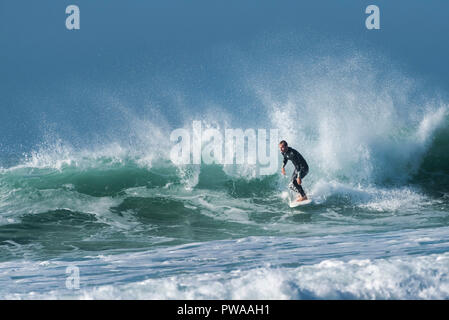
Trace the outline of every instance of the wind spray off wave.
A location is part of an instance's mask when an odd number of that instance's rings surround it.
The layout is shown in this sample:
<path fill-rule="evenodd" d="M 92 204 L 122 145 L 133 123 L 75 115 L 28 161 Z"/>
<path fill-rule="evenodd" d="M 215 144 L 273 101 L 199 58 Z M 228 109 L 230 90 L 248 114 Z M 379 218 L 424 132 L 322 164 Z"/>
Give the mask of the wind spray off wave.
<path fill-rule="evenodd" d="M 148 114 L 157 113 L 157 120 L 136 114 L 122 102 L 107 98 L 110 118 L 118 119 L 109 133 L 101 131 L 102 125 L 89 127 L 83 140 L 77 134 L 60 136 L 64 130 L 55 125 L 37 146 L 13 165 L 0 169 L 0 285 L 0 297 L 7 298 L 58 297 L 85 298 L 123 297 L 146 298 L 447 298 L 447 236 L 449 204 L 448 199 L 449 110 L 447 104 L 423 93 L 417 97 L 420 86 L 393 68 L 379 70 L 366 55 L 343 59 L 321 58 L 278 61 L 276 70 L 236 75 L 263 117 L 241 111 L 231 105 L 216 104 L 199 112 L 194 107 L 178 122 L 153 105 L 148 106 Z M 280 174 L 280 154 L 265 150 L 265 157 L 278 156 L 279 168 L 272 173 L 260 175 L 261 163 L 245 156 L 243 163 L 174 163 L 170 157 L 170 135 L 179 127 L 190 133 L 195 119 L 205 128 L 217 130 L 224 138 L 227 129 L 255 130 L 274 129 L 306 158 L 310 168 L 303 187 L 314 196 L 315 205 L 292 211 L 283 198 L 288 183 Z M 59 283 L 65 279 L 64 266 L 76 263 L 81 273 L 93 279 L 77 293 L 60 290 Z M 18 281 L 11 287 L 10 270 L 14 267 Z M 417 272 L 425 286 L 418 286 L 413 281 Z M 29 279 L 37 271 L 44 276 L 35 282 Z M 195 276 L 186 278 L 188 268 L 195 271 Z M 276 150 L 279 141 L 271 138 Z M 227 144 L 220 144 L 224 155 Z M 187 283 L 187 287 L 176 286 L 180 282 Z M 267 289 L 265 280 L 274 285 Z M 34 289 L 35 296 L 26 293 Z"/>

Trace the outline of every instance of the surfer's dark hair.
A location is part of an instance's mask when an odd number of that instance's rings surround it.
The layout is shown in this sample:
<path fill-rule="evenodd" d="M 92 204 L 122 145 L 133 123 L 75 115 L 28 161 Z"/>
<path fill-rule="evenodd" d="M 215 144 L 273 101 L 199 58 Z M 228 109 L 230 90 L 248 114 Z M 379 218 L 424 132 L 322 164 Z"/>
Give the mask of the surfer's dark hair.
<path fill-rule="evenodd" d="M 288 145 L 286 141 L 284 140 L 282 140 L 279 144 L 281 145 L 282 143 L 283 146 L 287 146 Z"/>

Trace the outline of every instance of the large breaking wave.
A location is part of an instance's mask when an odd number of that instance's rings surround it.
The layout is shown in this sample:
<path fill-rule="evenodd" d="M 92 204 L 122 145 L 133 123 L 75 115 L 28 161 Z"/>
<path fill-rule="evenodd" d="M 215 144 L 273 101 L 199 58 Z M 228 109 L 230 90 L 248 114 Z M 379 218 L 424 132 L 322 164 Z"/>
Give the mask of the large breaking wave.
<path fill-rule="evenodd" d="M 427 229 L 429 237 L 447 227 L 449 187 L 449 108 L 445 100 L 422 90 L 419 82 L 396 70 L 390 64 L 378 65 L 367 56 L 356 55 L 348 57 L 320 57 L 266 61 L 272 68 L 239 73 L 242 61 L 230 67 L 234 78 L 254 106 L 243 110 L 225 103 L 204 102 L 204 108 L 189 108 L 177 92 L 175 99 L 180 104 L 167 112 L 151 105 L 142 114 L 115 99 L 107 99 L 108 119 L 119 119 L 104 133 L 105 124 L 86 128 L 72 123 L 72 131 L 61 129 L 68 123 L 48 115 L 41 142 L 23 154 L 16 154 L 13 160 L 1 158 L 0 181 L 0 269 L 18 261 L 54 261 L 60 257 L 82 259 L 87 255 L 115 254 L 195 243 L 210 243 L 214 247 L 221 240 L 255 238 L 266 239 L 289 237 L 306 238 L 348 235 L 352 246 L 346 256 L 351 256 L 361 242 L 373 241 L 378 234 L 407 229 Z M 275 267 L 256 265 L 242 272 L 224 267 L 211 274 L 200 269 L 196 277 L 177 274 L 110 287 L 104 280 L 98 288 L 88 288 L 76 297 L 95 298 L 114 297 L 151 298 L 447 298 L 447 253 L 429 244 L 429 252 L 418 251 L 419 257 L 406 257 L 409 242 L 405 239 L 397 256 L 372 256 L 348 260 L 330 253 L 321 255 L 315 248 L 307 253 L 314 262 L 307 265 Z M 260 176 L 255 165 L 175 165 L 170 160 L 169 134 L 179 126 L 191 131 L 192 120 L 202 121 L 204 126 L 221 130 L 228 128 L 279 129 L 280 137 L 302 153 L 309 163 L 310 173 L 304 180 L 304 187 L 314 200 L 313 206 L 291 211 L 286 202 L 288 180 L 279 174 Z M 7 298 L 34 298 L 23 293 L 2 295 Z M 189 112 L 176 113 L 177 121 L 172 118 L 173 110 L 182 107 Z M 66 294 L 56 289 L 38 297 Z M 295 243 L 284 257 L 290 258 L 298 247 Z M 269 284 L 277 284 L 272 291 L 265 290 Z M 390 242 L 387 238 L 382 245 L 387 248 Z M 250 60 L 260 66 L 257 57 Z M 276 151 L 278 141 L 271 141 Z"/>

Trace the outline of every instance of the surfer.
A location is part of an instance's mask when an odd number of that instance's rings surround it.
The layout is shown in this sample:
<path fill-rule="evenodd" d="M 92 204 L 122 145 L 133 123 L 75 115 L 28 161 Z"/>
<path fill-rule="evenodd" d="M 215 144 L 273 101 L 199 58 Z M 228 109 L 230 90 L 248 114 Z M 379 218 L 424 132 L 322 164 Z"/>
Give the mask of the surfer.
<path fill-rule="evenodd" d="M 309 170 L 308 164 L 302 156 L 298 151 L 288 146 L 287 142 L 283 139 L 279 144 L 280 151 L 284 158 L 283 160 L 282 173 L 285 176 L 285 166 L 288 160 L 292 161 L 295 169 L 291 178 L 292 180 L 289 185 L 290 189 L 291 189 L 297 193 L 299 193 L 297 200 L 298 202 L 307 200 L 308 199 L 301 185 L 303 179 L 307 174 Z"/>

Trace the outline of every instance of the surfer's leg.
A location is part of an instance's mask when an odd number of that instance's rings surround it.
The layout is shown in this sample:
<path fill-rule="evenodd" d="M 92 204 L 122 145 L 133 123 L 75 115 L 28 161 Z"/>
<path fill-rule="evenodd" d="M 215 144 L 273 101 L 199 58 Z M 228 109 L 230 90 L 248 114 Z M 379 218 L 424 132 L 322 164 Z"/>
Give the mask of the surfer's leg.
<path fill-rule="evenodd" d="M 298 192 L 301 194 L 301 200 L 307 200 L 307 196 L 304 191 L 302 187 L 302 186 L 297 183 L 296 179 L 294 179 L 294 181 L 297 185 Z M 299 172 L 299 173 L 301 180 L 306 176 L 308 172 L 308 168 L 304 168 L 304 169 Z"/>
<path fill-rule="evenodd" d="M 291 178 L 291 180 L 289 184 L 289 188 L 293 191 L 297 193 L 299 193 L 299 190 L 298 190 L 296 181 L 297 171 L 295 170 L 292 175 Z"/>
<path fill-rule="evenodd" d="M 302 187 L 297 181 L 297 171 L 295 170 L 291 178 L 292 179 L 289 186 L 290 186 L 290 190 L 291 189 L 297 193 L 301 194 L 299 198 L 298 196 L 298 200 L 302 200 L 306 195 Z M 301 177 L 301 174 L 300 175 Z"/>
<path fill-rule="evenodd" d="M 301 185 L 299 185 L 296 181 L 295 179 L 295 181 L 296 187 L 298 191 L 297 191 L 301 196 L 301 200 L 306 200 L 303 198 L 306 198 L 306 195 Z"/>
<path fill-rule="evenodd" d="M 305 168 L 300 171 L 300 176 L 301 180 L 307 175 L 309 170 L 308 167 Z"/>

